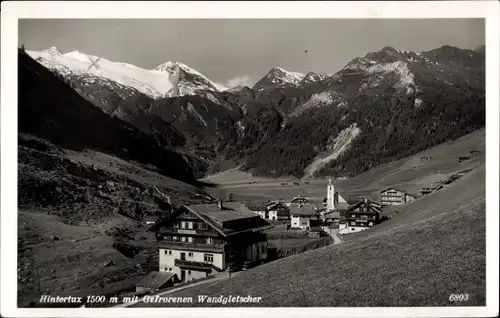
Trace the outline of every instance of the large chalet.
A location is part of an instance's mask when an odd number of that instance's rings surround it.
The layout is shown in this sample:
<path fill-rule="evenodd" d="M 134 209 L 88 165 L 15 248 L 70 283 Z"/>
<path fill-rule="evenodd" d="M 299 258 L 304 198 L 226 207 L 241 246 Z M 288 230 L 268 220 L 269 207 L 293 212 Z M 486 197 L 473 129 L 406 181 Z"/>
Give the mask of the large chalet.
<path fill-rule="evenodd" d="M 416 196 L 408 193 L 404 190 L 399 189 L 392 187 L 390 187 L 380 192 L 380 202 L 384 205 L 400 205 L 411 202 L 412 201 L 416 199 Z"/>
<path fill-rule="evenodd" d="M 382 211 L 382 207 L 380 204 L 363 199 L 359 202 L 349 207 L 345 212 L 345 222 L 339 225 L 339 234 L 348 234 L 357 232 L 365 230 L 372 227 L 380 222 L 380 215 Z"/>
<path fill-rule="evenodd" d="M 184 205 L 167 218 L 153 226 L 159 245 L 159 270 L 163 272 L 173 272 L 179 277 L 180 281 L 188 281 L 208 276 L 224 270 L 238 268 L 249 263 L 262 263 L 267 257 L 267 238 L 263 231 L 272 227 L 269 223 L 240 203 L 219 201 L 218 203 L 190 205 Z"/>

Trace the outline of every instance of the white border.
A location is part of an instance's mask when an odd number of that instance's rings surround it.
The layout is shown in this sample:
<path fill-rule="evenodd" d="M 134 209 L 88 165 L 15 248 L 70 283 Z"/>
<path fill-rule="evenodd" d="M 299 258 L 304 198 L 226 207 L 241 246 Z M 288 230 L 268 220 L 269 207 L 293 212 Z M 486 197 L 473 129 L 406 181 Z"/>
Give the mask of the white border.
<path fill-rule="evenodd" d="M 499 175 L 499 83 L 499 5 L 498 1 L 388 2 L 187 2 L 68 2 L 34 2 L 25 1 L 21 2 L 1 2 L 1 42 L 2 46 L 1 65 L 1 167 L 1 261 L 1 315 L 11 317 L 110 317 L 114 316 L 131 317 L 170 317 L 174 316 L 189 317 L 209 316 L 216 317 L 251 317 L 284 316 L 289 317 L 316 316 L 349 317 L 417 317 L 437 317 L 466 316 L 485 317 L 498 315 L 498 281 Z M 17 249 L 15 243 L 17 239 L 17 112 L 17 36 L 19 18 L 253 18 L 472 18 L 486 18 L 486 62 L 487 68 L 486 85 L 487 123 L 486 127 L 487 203 L 487 307 L 443 307 L 365 308 L 261 308 L 242 309 L 162 308 L 76 309 L 17 309 Z"/>

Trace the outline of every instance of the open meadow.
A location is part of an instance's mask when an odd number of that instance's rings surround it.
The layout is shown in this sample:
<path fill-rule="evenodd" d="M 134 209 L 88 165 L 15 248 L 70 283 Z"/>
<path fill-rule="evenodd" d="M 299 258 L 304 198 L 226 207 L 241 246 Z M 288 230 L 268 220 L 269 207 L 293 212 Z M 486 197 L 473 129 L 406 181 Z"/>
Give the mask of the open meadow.
<path fill-rule="evenodd" d="M 346 200 L 355 200 L 363 196 L 379 201 L 379 192 L 389 187 L 402 188 L 408 192 L 417 194 L 423 187 L 430 187 L 434 181 L 444 180 L 453 174 L 464 170 L 473 169 L 485 161 L 485 130 L 481 129 L 451 142 L 442 144 L 408 157 L 376 167 L 351 179 L 339 180 L 334 181 L 335 187 Z M 229 193 L 233 193 L 233 200 L 251 203 L 260 203 L 270 200 L 289 200 L 298 195 L 307 197 L 318 204 L 326 197 L 326 187 L 328 183 L 328 178 L 299 180 L 292 178 L 273 179 L 258 177 L 254 177 L 249 173 L 236 170 L 225 172 L 201 180 L 215 184 L 218 189 L 208 189 L 215 194 L 224 197 Z M 464 156 L 470 158 L 462 162 L 458 162 L 458 158 Z M 430 160 L 421 159 L 425 157 Z"/>

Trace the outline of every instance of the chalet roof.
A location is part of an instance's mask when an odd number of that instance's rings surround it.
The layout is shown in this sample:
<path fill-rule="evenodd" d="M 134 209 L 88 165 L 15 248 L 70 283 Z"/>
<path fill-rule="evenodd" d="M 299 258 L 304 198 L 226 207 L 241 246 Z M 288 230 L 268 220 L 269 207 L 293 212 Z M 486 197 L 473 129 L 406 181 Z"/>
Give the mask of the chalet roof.
<path fill-rule="evenodd" d="M 249 210 L 254 212 L 259 211 L 265 211 L 267 209 L 267 205 L 256 204 L 252 204 L 250 205 L 246 205 L 246 206 Z"/>
<path fill-rule="evenodd" d="M 203 204 L 184 206 L 189 210 L 195 214 L 220 233 L 225 236 L 250 231 L 258 231 L 272 228 L 272 225 L 267 222 L 254 212 L 250 211 L 246 206 L 238 202 L 224 202 L 221 210 L 216 203 L 212 204 Z"/>
<path fill-rule="evenodd" d="M 299 196 L 295 197 L 289 202 L 300 201 L 309 201 L 309 199 L 305 197 Z"/>
<path fill-rule="evenodd" d="M 282 207 L 288 209 L 288 206 L 281 202 L 276 202 L 276 203 L 269 205 L 265 208 L 267 208 L 267 210 L 271 210 L 281 206 Z"/>
<path fill-rule="evenodd" d="M 407 195 L 416 196 L 413 192 L 412 194 L 411 192 L 400 187 L 396 188 L 397 187 L 390 187 L 385 189 L 379 192 L 382 193 L 386 191 L 391 189 L 406 193 Z"/>
<path fill-rule="evenodd" d="M 153 271 L 148 274 L 138 281 L 135 285 L 141 287 L 156 289 L 160 288 L 166 283 L 170 280 L 173 279 L 176 274 L 172 272 L 163 272 Z"/>
<path fill-rule="evenodd" d="M 255 213 L 250 210 L 244 205 L 238 202 L 224 202 L 221 210 L 216 203 L 210 204 L 206 204 L 186 205 L 186 208 L 197 214 L 203 214 L 211 218 L 216 221 L 220 222 L 224 222 L 248 218 L 255 217 Z"/>
<path fill-rule="evenodd" d="M 305 204 L 303 205 L 291 205 L 290 208 L 290 213 L 291 215 L 300 216 L 313 216 L 317 214 L 316 211 L 315 206 L 311 204 Z"/>
<path fill-rule="evenodd" d="M 368 202 L 362 201 L 359 202 L 349 207 L 348 212 L 353 210 L 357 208 L 362 205 L 366 206 L 372 212 L 381 213 L 382 211 L 382 210 L 379 205 L 369 201 Z"/>
<path fill-rule="evenodd" d="M 341 215 L 339 211 L 329 211 L 331 212 L 327 212 L 323 215 L 327 218 L 340 218 L 340 214 Z"/>
<path fill-rule="evenodd" d="M 312 226 L 314 227 L 310 227 L 309 231 L 312 232 L 319 232 L 323 231 L 321 227 L 317 226 Z"/>

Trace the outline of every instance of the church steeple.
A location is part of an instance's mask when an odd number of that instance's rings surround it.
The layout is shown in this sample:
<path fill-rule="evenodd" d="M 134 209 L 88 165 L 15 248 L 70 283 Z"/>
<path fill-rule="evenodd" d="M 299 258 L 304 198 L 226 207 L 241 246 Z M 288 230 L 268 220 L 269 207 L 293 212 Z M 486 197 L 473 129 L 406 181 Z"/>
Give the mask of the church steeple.
<path fill-rule="evenodd" d="M 327 211 L 331 211 L 335 210 L 335 189 L 332 178 L 331 180 L 330 178 L 327 188 Z"/>

